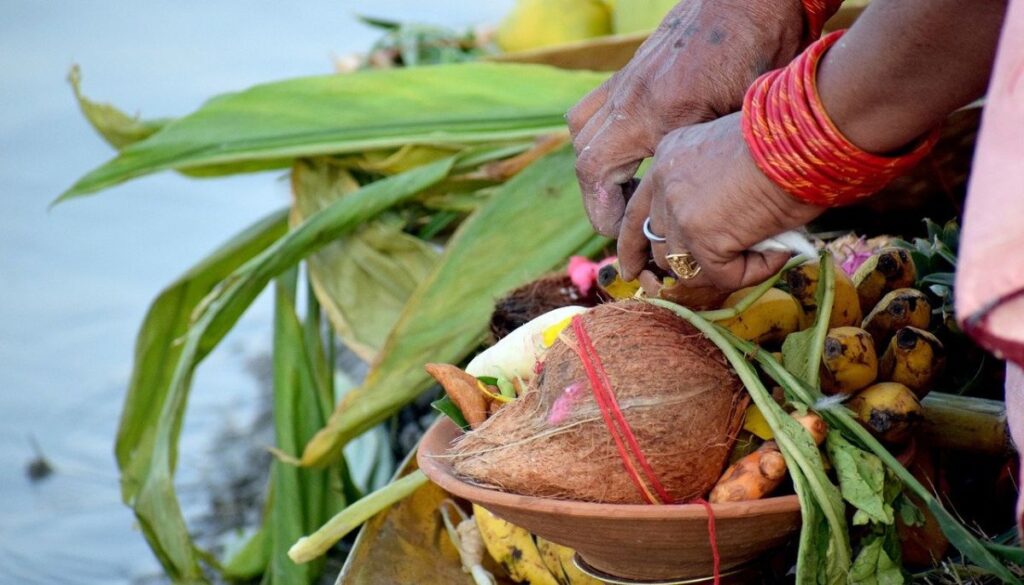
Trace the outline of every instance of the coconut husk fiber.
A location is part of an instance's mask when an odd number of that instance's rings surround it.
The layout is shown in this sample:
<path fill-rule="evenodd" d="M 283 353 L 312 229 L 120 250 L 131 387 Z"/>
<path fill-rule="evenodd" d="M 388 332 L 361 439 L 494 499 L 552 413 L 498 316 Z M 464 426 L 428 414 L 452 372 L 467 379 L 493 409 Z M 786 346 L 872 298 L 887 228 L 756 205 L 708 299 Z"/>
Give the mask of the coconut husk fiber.
<path fill-rule="evenodd" d="M 585 295 L 577 288 L 567 274 L 553 274 L 535 280 L 515 289 L 496 301 L 490 324 L 491 332 L 495 340 L 500 340 L 509 333 L 533 319 L 552 310 L 566 306 L 575 305 L 590 307 L 597 305 L 601 300 L 597 293 L 599 289 L 595 286 Z"/>
<path fill-rule="evenodd" d="M 675 503 L 706 496 L 721 474 L 743 418 L 748 398 L 741 383 L 718 348 L 688 323 L 667 310 L 636 300 L 601 305 L 582 315 L 583 325 L 604 368 L 619 406 L 655 474 Z M 628 475 L 613 438 L 604 421 L 578 354 L 573 329 L 569 326 L 544 356 L 541 371 L 521 397 L 505 406 L 455 444 L 451 454 L 455 471 L 470 481 L 517 494 L 606 503 L 638 504 L 646 501 Z"/>

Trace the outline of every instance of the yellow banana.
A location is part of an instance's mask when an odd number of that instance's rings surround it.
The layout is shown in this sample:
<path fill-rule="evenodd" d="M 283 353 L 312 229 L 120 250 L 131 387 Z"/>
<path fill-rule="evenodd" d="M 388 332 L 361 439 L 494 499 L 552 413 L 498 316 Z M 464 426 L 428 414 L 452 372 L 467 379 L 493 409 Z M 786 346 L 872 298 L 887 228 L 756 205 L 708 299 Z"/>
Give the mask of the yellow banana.
<path fill-rule="evenodd" d="M 497 517 L 481 506 L 474 504 L 473 509 L 474 516 L 486 549 L 492 558 L 503 566 L 513 580 L 532 585 L 560 585 L 555 577 L 546 567 L 531 533 L 526 530 Z"/>
<path fill-rule="evenodd" d="M 927 331 L 914 327 L 907 326 L 898 330 L 889 343 L 880 361 L 880 375 L 882 379 L 903 384 L 912 389 L 919 399 L 924 397 L 931 389 L 932 384 L 944 366 L 945 358 L 943 345 L 936 337 Z"/>
<path fill-rule="evenodd" d="M 891 247 L 880 250 L 865 261 L 855 272 L 852 279 L 857 291 L 862 311 L 867 312 L 871 310 L 885 294 L 895 289 L 909 287 L 913 285 L 916 279 L 916 269 L 908 251 L 899 248 Z"/>
<path fill-rule="evenodd" d="M 926 296 L 918 290 L 909 288 L 901 288 L 890 292 L 885 295 L 863 321 L 862 328 L 871 335 L 877 348 L 887 347 L 889 339 L 897 330 L 903 327 L 910 326 L 920 329 L 926 329 L 931 319 L 931 306 Z"/>
<path fill-rule="evenodd" d="M 620 269 L 617 261 L 600 268 L 597 275 L 597 283 L 600 289 L 614 300 L 632 299 L 640 288 L 640 284 L 638 280 L 624 281 L 620 275 Z"/>
<path fill-rule="evenodd" d="M 835 274 L 835 291 L 833 307 L 830 315 L 829 328 L 860 325 L 863 315 L 857 291 L 852 281 L 843 271 L 836 269 Z M 819 264 L 815 262 L 808 262 L 788 271 L 785 276 L 789 291 L 800 303 L 805 313 L 808 325 L 814 321 L 817 309 L 816 300 L 817 286 L 819 278 Z"/>
<path fill-rule="evenodd" d="M 837 327 L 829 330 L 824 342 L 821 377 L 822 390 L 827 394 L 848 393 L 864 388 L 876 380 L 878 373 L 878 362 L 873 339 L 866 331 L 857 327 Z"/>
<path fill-rule="evenodd" d="M 742 313 L 718 323 L 742 339 L 760 344 L 782 341 L 787 335 L 801 329 L 804 319 L 804 314 L 799 302 L 791 295 L 782 290 L 771 288 Z M 736 305 L 750 292 L 751 288 L 737 290 L 727 297 L 723 304 L 723 308 L 730 308 Z"/>
<path fill-rule="evenodd" d="M 855 414 L 859 421 L 879 440 L 892 445 L 900 445 L 906 443 L 911 436 L 914 426 L 922 419 L 922 408 L 913 391 L 905 385 L 891 382 L 881 382 L 873 385 L 861 391 L 846 404 Z"/>
<path fill-rule="evenodd" d="M 582 572 L 573 562 L 575 551 L 567 547 L 537 537 L 536 541 L 544 564 L 560 585 L 603 585 L 602 582 Z"/>

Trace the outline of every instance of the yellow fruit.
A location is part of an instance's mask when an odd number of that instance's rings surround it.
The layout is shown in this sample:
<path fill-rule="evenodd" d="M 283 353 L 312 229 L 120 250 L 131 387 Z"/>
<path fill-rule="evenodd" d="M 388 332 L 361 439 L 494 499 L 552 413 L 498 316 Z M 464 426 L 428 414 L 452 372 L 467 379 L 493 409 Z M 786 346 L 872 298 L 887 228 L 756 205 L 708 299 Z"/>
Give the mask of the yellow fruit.
<path fill-rule="evenodd" d="M 910 439 L 913 429 L 922 417 L 922 408 L 913 391 L 905 385 L 891 382 L 882 382 L 871 386 L 858 393 L 846 404 L 855 414 L 858 420 L 879 440 L 892 445 L 902 445 Z"/>
<path fill-rule="evenodd" d="M 841 269 L 835 269 L 835 292 L 833 306 L 830 316 L 829 323 L 830 328 L 859 325 L 863 316 L 856 288 L 850 278 Z M 819 264 L 815 262 L 809 262 L 787 271 L 785 277 L 790 292 L 800 303 L 806 315 L 808 327 L 814 321 L 817 309 L 816 300 L 817 287 L 819 278 Z"/>
<path fill-rule="evenodd" d="M 882 379 L 903 384 L 912 389 L 919 398 L 923 398 L 931 389 L 933 382 L 944 366 L 945 358 L 943 345 L 934 335 L 922 329 L 907 326 L 898 330 L 889 343 L 881 359 L 880 366 L 880 375 Z"/>
<path fill-rule="evenodd" d="M 862 328 L 871 334 L 877 348 L 882 348 L 887 346 L 889 339 L 898 329 L 909 326 L 921 329 L 926 329 L 931 319 L 931 306 L 926 296 L 918 290 L 909 288 L 901 288 L 890 292 L 885 295 L 863 321 Z"/>
<path fill-rule="evenodd" d="M 586 39 L 611 33 L 611 15 L 607 6 L 599 0 L 519 0 L 512 10 L 502 22 L 497 32 L 497 42 L 501 49 L 507 52 L 522 51 Z"/>
<path fill-rule="evenodd" d="M 769 290 L 747 309 L 734 317 L 720 321 L 721 325 L 740 338 L 759 344 L 781 342 L 787 335 L 801 329 L 804 318 L 804 313 L 798 301 L 790 294 L 775 288 Z M 738 290 L 727 297 L 722 308 L 732 308 L 750 293 L 751 288 Z"/>
<path fill-rule="evenodd" d="M 857 327 L 839 327 L 830 329 L 825 339 L 822 357 L 822 389 L 826 394 L 847 393 L 862 389 L 875 381 L 878 373 L 878 362 L 873 339 L 866 331 Z"/>
<path fill-rule="evenodd" d="M 526 530 L 497 517 L 481 506 L 473 504 L 473 513 L 486 549 L 492 558 L 503 566 L 513 580 L 534 585 L 560 585 L 545 565 L 532 534 Z"/>
<path fill-rule="evenodd" d="M 640 289 L 640 284 L 638 280 L 625 281 L 621 278 L 618 261 L 604 266 L 598 271 L 597 280 L 597 285 L 603 292 L 614 300 L 621 300 L 632 298 Z"/>
<path fill-rule="evenodd" d="M 560 585 L 602 585 L 602 582 L 582 572 L 575 564 L 573 560 L 575 551 L 567 547 L 537 537 L 536 541 L 544 564 Z"/>
<path fill-rule="evenodd" d="M 891 247 L 882 249 L 865 261 L 855 272 L 852 279 L 853 283 L 856 286 L 862 312 L 869 312 L 885 294 L 893 290 L 912 286 L 916 279 L 916 269 L 908 251 L 898 248 Z"/>

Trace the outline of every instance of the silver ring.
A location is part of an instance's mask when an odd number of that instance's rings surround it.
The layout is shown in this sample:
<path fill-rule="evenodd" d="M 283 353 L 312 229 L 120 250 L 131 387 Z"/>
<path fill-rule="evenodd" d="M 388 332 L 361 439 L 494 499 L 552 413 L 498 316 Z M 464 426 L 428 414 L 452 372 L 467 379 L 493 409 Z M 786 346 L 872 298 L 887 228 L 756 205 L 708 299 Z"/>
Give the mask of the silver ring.
<path fill-rule="evenodd" d="M 653 233 L 650 228 L 650 223 L 651 219 L 648 215 L 643 224 L 643 232 L 645 236 L 649 241 L 659 243 L 667 241 L 665 237 L 659 236 Z"/>

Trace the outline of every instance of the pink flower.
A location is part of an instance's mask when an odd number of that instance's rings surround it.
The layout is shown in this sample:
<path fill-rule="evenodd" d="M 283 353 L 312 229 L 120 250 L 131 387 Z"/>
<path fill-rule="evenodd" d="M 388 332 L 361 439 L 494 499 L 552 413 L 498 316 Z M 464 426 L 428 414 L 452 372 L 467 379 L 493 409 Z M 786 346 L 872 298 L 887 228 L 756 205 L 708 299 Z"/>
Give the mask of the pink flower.
<path fill-rule="evenodd" d="M 598 262 L 592 262 L 588 258 L 581 256 L 572 256 L 569 261 L 567 272 L 574 286 L 585 296 L 589 293 L 596 281 L 598 272 L 604 266 L 612 263 L 616 260 L 616 256 L 610 256 Z"/>

